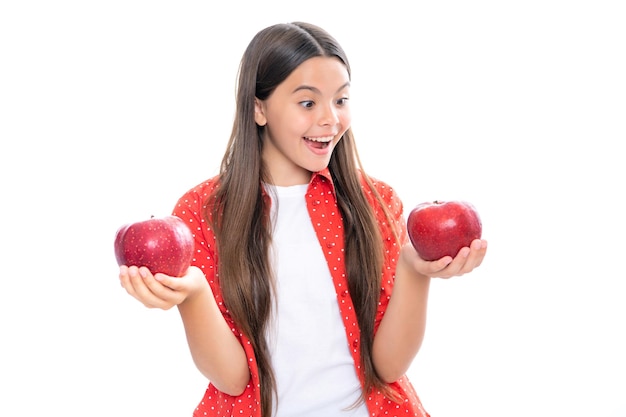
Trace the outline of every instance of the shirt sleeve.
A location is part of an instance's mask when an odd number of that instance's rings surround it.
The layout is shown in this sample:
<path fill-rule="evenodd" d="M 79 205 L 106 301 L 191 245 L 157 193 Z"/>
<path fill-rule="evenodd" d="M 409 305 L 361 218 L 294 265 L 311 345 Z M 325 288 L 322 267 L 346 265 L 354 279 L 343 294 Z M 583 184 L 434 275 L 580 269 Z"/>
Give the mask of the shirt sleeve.
<path fill-rule="evenodd" d="M 376 317 L 375 329 L 377 329 L 383 317 L 389 303 L 395 280 L 396 267 L 400 253 L 401 247 L 408 242 L 408 237 L 406 223 L 403 211 L 403 203 L 394 189 L 384 182 L 372 179 L 375 188 L 387 212 L 388 217 L 377 200 L 372 201 L 376 217 L 380 227 L 385 254 L 381 282 L 381 294 Z"/>
<path fill-rule="evenodd" d="M 215 187 L 214 182 L 210 180 L 193 188 L 180 197 L 173 210 L 172 214 L 181 218 L 189 227 L 194 237 L 194 255 L 192 259 L 192 266 L 196 266 L 202 270 L 210 286 L 222 314 L 227 321 L 230 327 L 234 329 L 234 323 L 224 304 L 221 290 L 219 286 L 219 280 L 217 272 L 218 262 L 215 235 L 207 219 L 207 212 L 206 201 Z"/>
<path fill-rule="evenodd" d="M 236 398 L 220 391 L 210 383 L 205 392 L 204 396 L 194 412 L 193 416 L 222 415 L 244 415 L 254 417 L 260 417 L 261 415 L 258 368 L 252 345 L 246 336 L 239 331 L 225 305 L 219 283 L 217 246 L 214 232 L 209 222 L 206 202 L 216 186 L 214 180 L 208 180 L 185 193 L 177 202 L 171 214 L 183 219 L 192 232 L 195 242 L 195 252 L 191 263 L 202 270 L 210 286 L 217 304 L 225 320 L 235 335 L 240 341 L 247 355 L 251 374 L 251 380 L 242 394 Z"/>

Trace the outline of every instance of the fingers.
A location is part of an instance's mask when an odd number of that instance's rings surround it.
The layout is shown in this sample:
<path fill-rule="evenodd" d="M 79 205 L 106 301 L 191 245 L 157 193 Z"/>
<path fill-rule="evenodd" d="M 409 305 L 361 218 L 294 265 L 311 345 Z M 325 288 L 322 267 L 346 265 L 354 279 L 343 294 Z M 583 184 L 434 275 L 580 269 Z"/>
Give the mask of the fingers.
<path fill-rule="evenodd" d="M 174 291 L 155 279 L 155 278 L 146 267 L 137 268 L 136 266 L 127 267 L 123 265 L 120 269 L 120 282 L 123 288 L 132 296 L 138 300 L 148 308 L 159 308 L 167 310 L 176 304 L 175 302 L 176 296 Z"/>
<path fill-rule="evenodd" d="M 488 244 L 486 240 L 477 239 L 472 242 L 471 247 L 471 251 L 469 259 L 472 263 L 472 268 L 476 268 L 476 267 L 480 266 L 486 254 Z"/>
<path fill-rule="evenodd" d="M 454 276 L 460 276 L 470 272 L 474 269 L 480 266 L 486 254 L 487 246 L 487 240 L 476 239 L 467 247 L 462 248 L 454 259 L 433 275 L 434 277 L 445 278 L 450 278 Z"/>

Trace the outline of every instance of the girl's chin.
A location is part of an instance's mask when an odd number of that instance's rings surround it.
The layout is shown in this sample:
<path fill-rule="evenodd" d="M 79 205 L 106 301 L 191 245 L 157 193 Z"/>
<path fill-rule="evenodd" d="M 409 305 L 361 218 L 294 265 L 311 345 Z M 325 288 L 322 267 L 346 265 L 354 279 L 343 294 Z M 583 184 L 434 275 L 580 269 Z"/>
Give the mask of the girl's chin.
<path fill-rule="evenodd" d="M 328 167 L 330 158 L 328 160 L 322 161 L 318 161 L 315 163 L 307 164 L 306 168 L 305 166 L 304 168 L 311 173 L 321 171 Z"/>

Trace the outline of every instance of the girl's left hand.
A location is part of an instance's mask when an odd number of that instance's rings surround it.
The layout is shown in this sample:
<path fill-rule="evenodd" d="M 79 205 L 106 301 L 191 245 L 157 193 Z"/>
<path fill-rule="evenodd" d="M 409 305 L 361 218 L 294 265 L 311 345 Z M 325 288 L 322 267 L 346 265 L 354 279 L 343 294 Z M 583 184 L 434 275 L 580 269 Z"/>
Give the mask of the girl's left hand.
<path fill-rule="evenodd" d="M 456 276 L 460 276 L 470 272 L 481 264 L 486 254 L 487 244 L 486 240 L 477 239 L 472 241 L 469 247 L 465 247 L 460 250 L 456 257 L 446 256 L 438 260 L 432 261 L 426 261 L 421 259 L 411 244 L 407 244 L 402 248 L 401 255 L 406 261 L 410 263 L 416 272 L 425 276 L 433 278 L 450 278 Z"/>

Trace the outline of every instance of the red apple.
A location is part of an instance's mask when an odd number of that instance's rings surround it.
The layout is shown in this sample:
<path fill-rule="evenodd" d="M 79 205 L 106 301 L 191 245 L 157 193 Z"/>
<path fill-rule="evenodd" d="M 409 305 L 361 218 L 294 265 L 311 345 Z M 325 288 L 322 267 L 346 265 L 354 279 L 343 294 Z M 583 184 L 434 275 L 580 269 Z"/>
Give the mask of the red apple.
<path fill-rule="evenodd" d="M 118 265 L 146 266 L 153 274 L 162 273 L 177 277 L 183 276 L 191 263 L 194 247 L 194 240 L 190 230 L 183 220 L 175 216 L 166 216 L 164 217 L 153 217 L 147 220 L 126 224 L 119 228 L 116 234 L 114 244 L 115 255 Z"/>
<path fill-rule="evenodd" d="M 446 256 L 456 256 L 460 249 L 469 245 L 475 239 L 481 238 L 482 232 L 482 224 L 478 212 L 472 204 L 462 201 L 435 201 L 418 204 L 409 214 L 407 221 L 407 231 L 412 244 L 422 259 L 429 261 L 436 260 Z"/>

